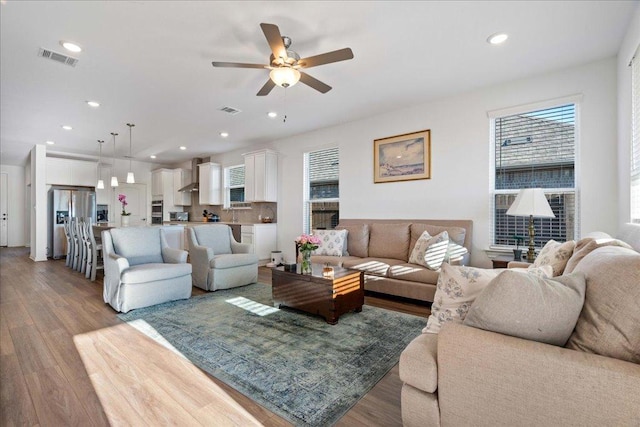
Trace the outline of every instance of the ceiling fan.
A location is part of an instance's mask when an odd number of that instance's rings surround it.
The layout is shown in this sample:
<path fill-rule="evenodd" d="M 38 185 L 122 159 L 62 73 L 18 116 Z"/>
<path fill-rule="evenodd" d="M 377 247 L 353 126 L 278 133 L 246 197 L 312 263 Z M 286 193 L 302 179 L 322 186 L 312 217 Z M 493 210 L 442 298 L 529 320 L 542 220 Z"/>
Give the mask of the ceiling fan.
<path fill-rule="evenodd" d="M 253 68 L 270 69 L 270 78 L 260 90 L 256 96 L 266 96 L 277 85 L 287 88 L 300 81 L 324 94 L 333 88 L 300 70 L 326 64 L 352 59 L 354 55 L 350 47 L 301 59 L 297 53 L 289 49 L 291 42 L 290 37 L 282 36 L 277 25 L 265 23 L 261 23 L 260 25 L 270 47 L 272 51 L 268 65 L 225 62 L 212 62 L 213 67 Z"/>

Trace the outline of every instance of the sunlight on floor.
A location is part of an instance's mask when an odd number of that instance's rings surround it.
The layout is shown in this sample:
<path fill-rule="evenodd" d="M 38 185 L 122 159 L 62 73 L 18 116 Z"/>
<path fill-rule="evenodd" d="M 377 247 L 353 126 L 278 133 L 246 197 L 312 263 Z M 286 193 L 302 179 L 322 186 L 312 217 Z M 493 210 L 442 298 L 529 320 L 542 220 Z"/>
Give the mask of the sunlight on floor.
<path fill-rule="evenodd" d="M 260 316 L 265 316 L 279 311 L 279 309 L 274 307 L 265 305 L 251 300 L 243 297 L 237 297 L 224 301 L 226 302 L 246 310 Z"/>
<path fill-rule="evenodd" d="M 263 420 L 258 420 L 239 402 L 183 356 L 145 322 L 134 321 L 74 336 L 74 342 L 105 413 L 112 425 L 239 425 L 256 426 L 263 425 Z M 153 332 L 157 335 L 150 339 L 146 336 Z"/>
<path fill-rule="evenodd" d="M 150 325 L 143 319 L 137 319 L 127 323 L 139 331 L 151 338 L 157 342 L 175 353 L 180 356 L 186 359 L 187 358 L 168 341 L 154 328 Z"/>

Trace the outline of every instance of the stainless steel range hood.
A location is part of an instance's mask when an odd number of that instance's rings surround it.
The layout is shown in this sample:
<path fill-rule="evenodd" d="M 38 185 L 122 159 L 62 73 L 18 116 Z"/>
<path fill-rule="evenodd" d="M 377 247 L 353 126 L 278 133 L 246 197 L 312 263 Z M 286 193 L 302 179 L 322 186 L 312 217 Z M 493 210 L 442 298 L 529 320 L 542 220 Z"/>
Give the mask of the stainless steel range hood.
<path fill-rule="evenodd" d="M 194 158 L 192 161 L 192 182 L 189 184 L 183 187 L 178 190 L 180 192 L 195 192 L 199 191 L 199 177 L 198 164 L 203 163 L 203 160 L 199 158 Z"/>

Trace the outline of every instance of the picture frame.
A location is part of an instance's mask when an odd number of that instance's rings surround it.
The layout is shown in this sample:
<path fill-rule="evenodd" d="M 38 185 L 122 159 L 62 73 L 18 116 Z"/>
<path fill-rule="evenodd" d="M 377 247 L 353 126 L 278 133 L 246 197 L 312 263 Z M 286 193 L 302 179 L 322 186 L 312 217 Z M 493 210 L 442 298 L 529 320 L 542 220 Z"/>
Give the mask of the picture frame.
<path fill-rule="evenodd" d="M 374 140 L 374 183 L 380 183 L 426 179 L 431 179 L 430 130 L 422 130 L 416 132 L 389 137 Z"/>

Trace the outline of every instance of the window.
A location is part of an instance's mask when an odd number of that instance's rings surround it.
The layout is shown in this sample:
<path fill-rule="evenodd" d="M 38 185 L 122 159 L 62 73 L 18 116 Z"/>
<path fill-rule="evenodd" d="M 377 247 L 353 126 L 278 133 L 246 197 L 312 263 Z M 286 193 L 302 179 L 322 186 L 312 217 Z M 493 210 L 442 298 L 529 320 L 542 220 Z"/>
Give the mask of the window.
<path fill-rule="evenodd" d="M 224 207 L 227 208 L 235 206 L 244 206 L 244 192 L 245 166 L 243 165 L 232 166 L 224 168 L 224 180 L 225 196 Z"/>
<path fill-rule="evenodd" d="M 508 216 L 506 212 L 515 199 L 519 190 L 525 188 L 543 188 L 556 218 L 534 218 L 535 236 L 535 247 L 542 247 L 550 238 L 559 241 L 573 240 L 575 235 L 577 206 L 575 165 L 576 149 L 576 104 L 572 103 L 553 107 L 491 118 L 492 144 L 494 148 L 493 201 L 493 244 L 497 246 L 515 246 L 514 235 L 523 236 L 528 243 L 528 226 L 529 218 Z"/>
<path fill-rule="evenodd" d="M 632 135 L 631 154 L 630 177 L 631 182 L 630 197 L 630 206 L 631 204 L 630 214 L 632 222 L 640 223 L 640 59 L 638 55 L 640 54 L 640 48 L 636 53 L 632 61 Z"/>
<path fill-rule="evenodd" d="M 332 229 L 336 227 L 339 221 L 339 158 L 338 147 L 305 153 L 304 160 L 305 191 L 304 198 L 304 232 L 309 233 L 315 229 Z"/>

